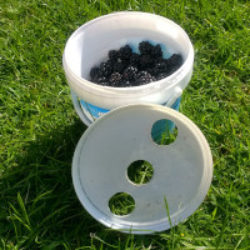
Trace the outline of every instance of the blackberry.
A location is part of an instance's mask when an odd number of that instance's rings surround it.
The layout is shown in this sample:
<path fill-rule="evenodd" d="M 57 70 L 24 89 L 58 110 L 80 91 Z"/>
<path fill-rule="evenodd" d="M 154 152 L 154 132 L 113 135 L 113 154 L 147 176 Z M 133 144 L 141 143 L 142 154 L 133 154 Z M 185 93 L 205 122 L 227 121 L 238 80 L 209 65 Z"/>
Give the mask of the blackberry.
<path fill-rule="evenodd" d="M 152 45 L 147 41 L 141 41 L 143 42 L 139 43 L 139 50 L 142 55 L 150 55 L 152 51 L 153 47 L 153 45 Z"/>
<path fill-rule="evenodd" d="M 132 86 L 132 83 L 129 81 L 122 81 L 119 86 L 122 87 L 127 87 Z"/>
<path fill-rule="evenodd" d="M 147 75 L 149 73 L 146 71 L 139 71 L 137 74 L 137 78 L 141 77 L 142 76 Z"/>
<path fill-rule="evenodd" d="M 154 61 L 150 55 L 141 55 L 140 58 L 140 67 L 141 69 L 145 69 L 152 66 L 154 63 Z"/>
<path fill-rule="evenodd" d="M 115 65 L 117 61 L 113 61 L 110 59 L 109 59 L 105 62 L 108 63 L 110 66 L 111 64 L 112 70 L 113 73 L 113 69 L 114 63 Z"/>
<path fill-rule="evenodd" d="M 155 76 L 154 68 L 151 67 L 144 70 L 146 71 L 153 76 Z"/>
<path fill-rule="evenodd" d="M 159 80 L 160 80 L 168 76 L 168 74 L 164 73 L 159 73 L 161 74 L 156 75 L 156 79 Z"/>
<path fill-rule="evenodd" d="M 122 63 L 124 67 L 124 69 L 128 67 L 129 65 L 130 67 L 130 60 L 126 60 L 128 59 L 124 60 L 126 59 L 122 60 Z"/>
<path fill-rule="evenodd" d="M 168 75 L 172 74 L 175 71 L 182 65 L 182 59 L 181 55 L 177 54 L 173 54 L 170 58 L 166 60 L 167 67 L 167 71 Z"/>
<path fill-rule="evenodd" d="M 103 76 L 102 76 L 98 78 L 96 78 L 96 83 L 103 83 L 107 82 L 107 78 Z"/>
<path fill-rule="evenodd" d="M 110 50 L 108 54 L 110 60 L 113 62 L 117 61 L 120 55 L 119 51 L 115 50 Z"/>
<path fill-rule="evenodd" d="M 122 81 L 122 76 L 119 72 L 115 72 L 113 73 L 112 73 L 109 79 L 110 85 L 113 86 L 118 86 Z"/>
<path fill-rule="evenodd" d="M 107 77 L 112 73 L 113 69 L 111 64 L 108 60 L 107 62 L 103 62 L 100 64 L 100 68 L 101 76 L 103 76 Z"/>
<path fill-rule="evenodd" d="M 156 80 L 155 77 L 154 77 L 149 73 L 146 71 L 140 71 L 137 75 L 137 79 L 136 81 L 137 85 L 140 85 L 152 82 Z"/>
<path fill-rule="evenodd" d="M 136 77 L 136 72 L 137 74 L 138 70 L 136 67 L 130 66 L 126 68 L 123 73 L 123 79 L 129 81 L 134 81 Z"/>
<path fill-rule="evenodd" d="M 103 82 L 99 83 L 100 85 L 105 86 L 110 86 L 109 82 Z"/>
<path fill-rule="evenodd" d="M 91 67 L 90 74 L 91 80 L 98 78 L 100 75 L 100 71 L 99 67 L 93 67 L 92 69 Z"/>
<path fill-rule="evenodd" d="M 152 70 L 154 76 L 155 74 L 155 76 L 161 73 L 163 73 L 167 71 L 167 66 L 166 62 L 162 61 L 158 62 L 157 62 Z"/>
<path fill-rule="evenodd" d="M 178 68 L 182 65 L 182 58 L 180 54 L 173 54 L 167 61 L 167 62 L 169 66 L 177 69 Z"/>
<path fill-rule="evenodd" d="M 113 67 L 113 71 L 115 72 L 122 73 L 125 67 L 122 62 L 118 62 L 114 63 Z"/>
<path fill-rule="evenodd" d="M 162 58 L 163 53 L 162 52 L 161 46 L 158 44 L 152 48 L 151 55 L 155 58 Z"/>
<path fill-rule="evenodd" d="M 123 60 L 129 60 L 132 54 L 132 50 L 130 46 L 129 45 L 125 45 L 125 46 L 120 48 L 119 52 L 120 54 L 120 58 Z"/>
<path fill-rule="evenodd" d="M 140 62 L 140 55 L 139 55 L 135 53 L 133 53 L 130 58 L 130 62 L 131 66 L 134 66 L 138 67 Z"/>

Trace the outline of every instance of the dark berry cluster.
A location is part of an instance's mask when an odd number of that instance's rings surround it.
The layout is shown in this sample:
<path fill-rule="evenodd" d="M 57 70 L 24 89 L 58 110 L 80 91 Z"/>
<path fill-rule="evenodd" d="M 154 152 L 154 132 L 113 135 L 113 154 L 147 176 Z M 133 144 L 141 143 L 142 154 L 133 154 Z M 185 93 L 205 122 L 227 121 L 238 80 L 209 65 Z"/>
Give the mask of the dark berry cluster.
<path fill-rule="evenodd" d="M 129 45 L 125 45 L 118 50 L 110 50 L 108 54 L 108 60 L 102 63 L 98 66 L 91 68 L 90 75 L 91 81 L 105 86 L 122 87 L 137 86 L 149 83 L 155 81 L 160 80 L 168 76 L 178 69 L 182 64 L 182 59 L 181 55 L 177 54 L 173 54 L 170 58 L 164 60 L 162 50 L 160 44 L 154 45 L 147 41 L 142 41 L 139 45 L 140 54 L 134 53 Z"/>

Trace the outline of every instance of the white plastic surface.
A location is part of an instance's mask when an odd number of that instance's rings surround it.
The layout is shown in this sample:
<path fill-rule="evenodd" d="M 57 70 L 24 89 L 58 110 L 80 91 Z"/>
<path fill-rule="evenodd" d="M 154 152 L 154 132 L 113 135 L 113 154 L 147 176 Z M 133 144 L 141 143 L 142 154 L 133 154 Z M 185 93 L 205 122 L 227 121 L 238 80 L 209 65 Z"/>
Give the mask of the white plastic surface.
<path fill-rule="evenodd" d="M 192 74 L 194 55 L 193 47 L 188 36 L 182 28 L 169 19 L 157 15 L 140 12 L 130 12 L 119 12 L 99 17 L 83 25 L 74 32 L 68 40 L 65 47 L 63 58 L 63 65 L 66 77 L 70 86 L 80 99 L 99 107 L 107 109 L 113 109 L 120 106 L 131 104 L 153 103 L 158 104 L 166 103 L 172 97 L 176 87 L 182 90 L 187 86 Z M 179 53 L 184 57 L 184 63 L 176 72 L 164 79 L 140 86 L 119 88 L 98 85 L 89 81 L 89 72 L 92 67 L 106 58 L 110 49 L 117 49 L 128 43 L 137 43 L 143 40 L 149 40 L 164 44 L 168 50 L 168 54 Z"/>
<path fill-rule="evenodd" d="M 84 207 L 96 220 L 109 227 L 125 232 L 139 234 L 146 234 L 169 229 L 171 224 L 175 225 L 184 220 L 194 212 L 202 202 L 208 191 L 212 178 L 212 158 L 209 146 L 204 136 L 196 125 L 182 114 L 171 109 L 157 105 L 130 105 L 125 107 L 117 108 L 99 119 L 88 128 L 79 141 L 74 154 L 72 168 L 73 183 L 77 196 Z M 154 123 L 162 119 L 168 119 L 174 122 L 178 129 L 178 135 L 175 141 L 169 145 L 156 145 L 151 138 L 151 130 Z M 142 185 L 134 185 L 129 181 L 126 173 L 129 165 L 136 160 L 145 160 L 151 163 L 154 169 L 154 174 L 149 183 Z M 125 216 L 114 215 L 110 210 L 108 204 L 110 197 L 119 192 L 125 192 L 131 195 L 135 201 L 135 209 L 129 214 Z M 171 223 L 169 222 L 164 199 L 167 199 Z"/>

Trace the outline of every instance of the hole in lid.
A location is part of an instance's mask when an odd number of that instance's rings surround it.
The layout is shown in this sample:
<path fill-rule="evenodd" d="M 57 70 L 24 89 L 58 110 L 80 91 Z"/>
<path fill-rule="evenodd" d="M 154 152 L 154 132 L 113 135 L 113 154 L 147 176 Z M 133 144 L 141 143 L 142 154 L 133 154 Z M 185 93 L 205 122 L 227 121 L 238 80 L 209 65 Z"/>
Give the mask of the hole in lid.
<path fill-rule="evenodd" d="M 159 145 L 168 145 L 174 142 L 175 141 L 178 134 L 178 130 L 176 126 L 175 127 L 175 123 L 170 120 L 166 119 L 162 119 L 157 121 L 153 124 L 151 131 L 151 136 L 154 142 Z"/>
<path fill-rule="evenodd" d="M 140 185 L 148 183 L 151 179 L 153 175 L 154 170 L 152 166 L 148 161 L 142 160 L 138 160 L 133 162 L 129 165 L 129 166 L 127 170 L 127 175 L 130 181 L 134 183 L 134 184 L 138 184 Z"/>
<path fill-rule="evenodd" d="M 119 192 L 112 196 L 109 201 L 109 207 L 111 212 L 116 215 L 120 215 L 121 216 L 130 214 L 134 209 L 135 207 L 135 202 L 133 197 L 127 193 L 123 192 Z"/>

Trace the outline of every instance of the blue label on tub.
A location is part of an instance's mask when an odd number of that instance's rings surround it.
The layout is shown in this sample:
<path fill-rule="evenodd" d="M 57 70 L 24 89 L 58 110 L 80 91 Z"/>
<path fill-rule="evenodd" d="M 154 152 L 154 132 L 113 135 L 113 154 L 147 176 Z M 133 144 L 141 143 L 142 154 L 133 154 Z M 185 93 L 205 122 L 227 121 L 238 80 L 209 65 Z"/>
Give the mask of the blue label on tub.
<path fill-rule="evenodd" d="M 80 100 L 81 106 L 89 113 L 91 117 L 96 118 L 100 117 L 101 116 L 109 111 L 108 109 L 104 109 L 93 105 L 84 101 L 85 100 Z"/>
<path fill-rule="evenodd" d="M 171 107 L 171 108 L 176 110 L 179 111 L 180 104 L 181 98 L 180 96 L 179 98 L 177 98 L 175 102 Z"/>
<path fill-rule="evenodd" d="M 86 115 L 86 112 L 91 120 L 94 118 L 94 119 L 98 118 L 109 111 L 111 110 L 101 108 L 97 106 L 91 105 L 93 104 L 88 103 L 81 99 L 80 102 L 81 105 L 85 112 Z M 179 109 L 181 97 L 177 98 L 175 102 L 171 107 L 172 108 L 178 111 Z M 163 106 L 165 105 L 164 103 Z"/>

